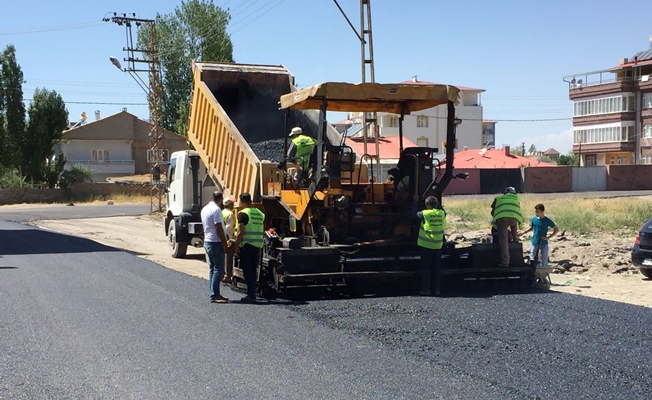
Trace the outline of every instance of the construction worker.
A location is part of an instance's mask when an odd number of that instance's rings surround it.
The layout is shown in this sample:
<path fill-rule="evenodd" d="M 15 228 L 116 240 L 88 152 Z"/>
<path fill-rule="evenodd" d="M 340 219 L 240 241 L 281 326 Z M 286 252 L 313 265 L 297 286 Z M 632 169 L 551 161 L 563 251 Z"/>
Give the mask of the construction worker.
<path fill-rule="evenodd" d="M 299 169 L 295 175 L 294 180 L 297 184 L 307 177 L 310 166 L 310 156 L 316 143 L 317 143 L 315 139 L 303 133 L 302 129 L 299 127 L 293 127 L 289 135 L 292 143 L 288 151 L 288 158 L 295 157 L 299 164 Z"/>
<path fill-rule="evenodd" d="M 419 294 L 424 296 L 435 295 L 440 295 L 440 281 L 441 251 L 444 241 L 444 230 L 446 226 L 446 214 L 444 210 L 440 208 L 438 199 L 434 196 L 430 196 L 425 199 L 426 210 L 416 213 L 417 218 L 421 220 L 417 243 L 421 250 L 421 290 Z M 434 274 L 434 289 L 431 285 L 431 274 Z"/>
<path fill-rule="evenodd" d="M 241 299 L 242 302 L 251 303 L 257 303 L 256 292 L 257 268 L 259 260 L 259 256 L 260 250 L 263 246 L 263 241 L 264 223 L 265 215 L 259 210 L 253 207 L 250 193 L 242 193 L 239 197 L 239 205 L 242 209 L 238 214 L 238 227 L 235 245 L 235 255 L 240 257 L 240 268 L 242 269 L 247 287 L 247 295 Z"/>
<path fill-rule="evenodd" d="M 518 230 L 522 225 L 522 214 L 520 206 L 520 199 L 516 192 L 515 188 L 510 186 L 506 188 L 503 194 L 495 198 L 491 206 L 491 214 L 497 226 L 501 258 L 501 263 L 497 266 L 502 267 L 508 267 L 510 262 L 509 247 L 509 239 L 514 242 L 518 242 Z"/>
<path fill-rule="evenodd" d="M 233 274 L 233 258 L 235 246 L 234 247 L 235 239 L 235 216 L 233 212 L 234 200 L 232 197 L 227 197 L 223 202 L 222 215 L 224 223 L 224 229 L 227 242 L 227 250 L 225 254 L 225 272 L 222 278 L 222 282 L 227 283 L 231 283 Z"/>

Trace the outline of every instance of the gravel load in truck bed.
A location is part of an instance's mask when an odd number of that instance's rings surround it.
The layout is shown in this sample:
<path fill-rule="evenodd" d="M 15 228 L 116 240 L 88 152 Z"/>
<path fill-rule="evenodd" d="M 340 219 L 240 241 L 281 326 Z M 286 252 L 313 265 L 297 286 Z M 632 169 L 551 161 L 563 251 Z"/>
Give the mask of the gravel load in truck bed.
<path fill-rule="evenodd" d="M 284 157 L 284 139 L 275 139 L 256 143 L 249 143 L 250 146 L 259 159 L 260 160 L 266 160 L 274 162 L 280 162 Z"/>

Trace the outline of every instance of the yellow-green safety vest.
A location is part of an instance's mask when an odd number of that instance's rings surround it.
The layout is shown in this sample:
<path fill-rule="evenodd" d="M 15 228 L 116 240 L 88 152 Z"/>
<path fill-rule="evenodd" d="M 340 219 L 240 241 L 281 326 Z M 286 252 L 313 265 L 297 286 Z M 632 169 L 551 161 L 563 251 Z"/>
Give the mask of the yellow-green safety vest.
<path fill-rule="evenodd" d="M 299 158 L 301 167 L 304 171 L 308 169 L 309 165 L 310 154 L 311 154 L 316 141 L 314 138 L 304 135 L 300 135 L 291 139 L 296 148 L 296 152 L 295 157 Z"/>
<path fill-rule="evenodd" d="M 229 218 L 233 213 L 233 211 L 229 209 L 225 208 L 223 210 L 222 208 L 223 225 L 225 234 L 227 235 L 227 239 L 232 239 L 234 238 L 228 237 L 228 233 L 226 230 L 227 225 L 227 221 Z M 237 228 L 237 224 L 236 226 L 233 227 L 234 233 L 232 234 L 235 234 Z M 234 224 L 235 225 L 235 221 Z"/>
<path fill-rule="evenodd" d="M 520 226 L 522 223 L 522 214 L 520 206 L 520 200 L 518 195 L 511 193 L 506 193 L 502 195 L 497 197 L 496 197 L 493 217 L 494 221 L 496 221 L 502 218 L 514 218 L 518 220 Z"/>
<path fill-rule="evenodd" d="M 444 211 L 439 209 L 422 210 L 423 220 L 420 227 L 417 244 L 421 247 L 432 249 L 441 249 L 443 246 L 443 236 L 446 225 L 446 215 Z"/>
<path fill-rule="evenodd" d="M 239 212 L 248 215 L 248 223 L 244 226 L 244 230 L 240 247 L 242 247 L 246 244 L 249 244 L 257 248 L 263 248 L 263 240 L 264 224 L 265 214 L 256 208 L 246 208 Z"/>

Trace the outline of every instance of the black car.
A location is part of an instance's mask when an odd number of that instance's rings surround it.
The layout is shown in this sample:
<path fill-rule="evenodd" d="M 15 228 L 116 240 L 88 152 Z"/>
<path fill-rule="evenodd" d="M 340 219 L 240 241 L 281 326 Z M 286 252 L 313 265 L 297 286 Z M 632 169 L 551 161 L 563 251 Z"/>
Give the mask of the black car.
<path fill-rule="evenodd" d="M 641 274 L 648 278 L 652 279 L 652 218 L 641 227 L 636 238 L 634 246 L 631 253 L 632 261 L 633 264 L 639 267 Z"/>

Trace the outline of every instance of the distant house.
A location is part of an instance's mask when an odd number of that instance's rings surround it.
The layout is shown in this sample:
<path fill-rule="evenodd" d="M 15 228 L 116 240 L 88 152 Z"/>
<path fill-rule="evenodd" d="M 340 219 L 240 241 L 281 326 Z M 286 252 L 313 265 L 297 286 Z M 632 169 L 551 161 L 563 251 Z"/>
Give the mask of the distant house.
<path fill-rule="evenodd" d="M 547 157 L 551 160 L 553 161 L 557 161 L 560 155 L 560 153 L 556 150 L 554 148 L 550 148 L 543 152 L 543 155 Z"/>
<path fill-rule="evenodd" d="M 387 178 L 387 172 L 392 168 L 397 167 L 400 156 L 399 136 L 389 136 L 387 137 L 381 137 L 378 142 L 380 158 L 380 179 L 377 181 L 385 181 Z M 357 155 L 367 154 L 371 156 L 376 156 L 376 143 L 374 138 L 368 138 L 366 153 L 364 147 L 364 141 L 362 137 L 348 137 L 344 145 L 350 146 Z M 403 138 L 403 148 L 416 147 L 416 144 L 406 138 Z M 376 175 L 376 166 L 374 163 L 374 175 Z M 371 169 L 371 165 L 367 159 L 368 164 Z M 358 124 L 361 130 L 361 124 Z"/>
<path fill-rule="evenodd" d="M 55 154 L 63 154 L 67 160 L 67 166 L 75 164 L 81 164 L 93 170 L 93 181 L 98 182 L 104 181 L 108 176 L 122 176 L 150 173 L 150 165 L 148 159 L 150 124 L 125 111 L 107 117 L 99 119 L 99 111 L 95 114 L 96 120 L 75 127 L 64 131 L 61 141 L 54 146 Z M 167 160 L 172 152 L 187 149 L 187 143 L 186 138 L 169 131 L 163 129 L 164 143 L 162 155 Z"/>
<path fill-rule="evenodd" d="M 455 154 L 454 165 L 454 169 L 467 169 L 471 168 L 484 169 L 513 168 L 519 168 L 523 166 L 556 166 L 555 163 L 540 162 L 535 158 L 523 157 L 511 153 L 509 146 L 505 146 L 501 149 L 490 148 L 488 149 L 466 149 Z"/>

